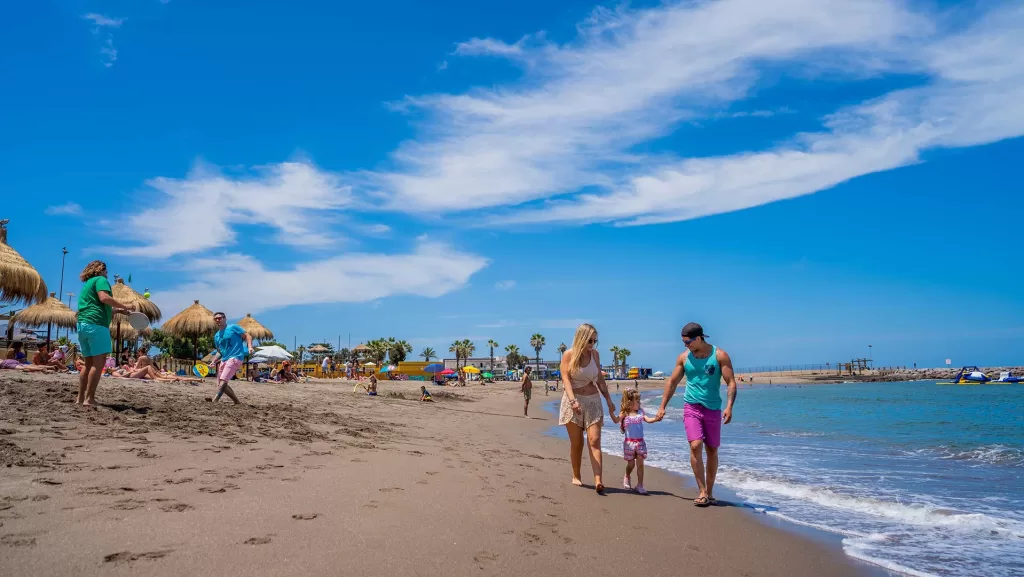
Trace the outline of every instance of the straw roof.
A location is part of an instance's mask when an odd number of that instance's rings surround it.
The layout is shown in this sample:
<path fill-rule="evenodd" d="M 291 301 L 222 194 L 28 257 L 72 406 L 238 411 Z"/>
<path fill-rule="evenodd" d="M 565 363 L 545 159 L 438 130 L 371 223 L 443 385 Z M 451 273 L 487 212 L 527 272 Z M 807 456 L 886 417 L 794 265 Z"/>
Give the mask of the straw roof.
<path fill-rule="evenodd" d="M 14 322 L 25 326 L 35 327 L 44 326 L 50 323 L 58 327 L 67 328 L 75 328 L 77 323 L 77 314 L 60 300 L 55 297 L 55 293 L 50 293 L 50 295 L 44 302 L 30 306 L 15 315 Z"/>
<path fill-rule="evenodd" d="M 370 351 L 369 347 L 365 344 L 360 344 L 358 345 L 351 350 L 354 352 L 359 352 Z"/>
<path fill-rule="evenodd" d="M 47 298 L 47 287 L 40 274 L 15 250 L 7 244 L 7 231 L 6 226 L 8 219 L 0 220 L 0 302 L 24 301 L 26 303 L 36 302 L 45 303 Z"/>
<path fill-rule="evenodd" d="M 162 324 L 162 330 L 174 336 L 185 337 L 195 337 L 215 333 L 216 325 L 213 318 L 213 312 L 195 300 L 193 304 L 167 321 Z"/>
<path fill-rule="evenodd" d="M 252 314 L 248 314 L 237 323 L 253 338 L 259 340 L 273 339 L 274 337 L 273 333 L 250 315 Z"/>
<path fill-rule="evenodd" d="M 329 352 L 330 349 L 319 344 L 317 344 L 307 349 L 307 352 L 316 353 L 322 353 Z"/>
<path fill-rule="evenodd" d="M 123 279 L 117 278 L 112 287 L 112 295 L 114 299 L 129 307 L 146 315 L 150 322 L 154 322 L 158 321 L 162 318 L 162 314 L 159 308 L 152 302 L 126 284 Z"/>

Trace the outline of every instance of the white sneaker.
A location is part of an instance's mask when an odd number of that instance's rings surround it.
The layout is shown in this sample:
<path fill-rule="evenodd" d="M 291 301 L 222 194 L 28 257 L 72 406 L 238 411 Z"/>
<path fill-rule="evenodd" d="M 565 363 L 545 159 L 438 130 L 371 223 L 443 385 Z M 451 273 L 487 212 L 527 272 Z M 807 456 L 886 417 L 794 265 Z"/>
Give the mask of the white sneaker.
<path fill-rule="evenodd" d="M 638 484 L 635 489 L 636 492 L 641 495 L 647 495 L 648 493 L 642 484 Z"/>
<path fill-rule="evenodd" d="M 623 481 L 623 485 L 624 489 L 628 490 L 632 489 L 629 476 L 624 476 Z"/>

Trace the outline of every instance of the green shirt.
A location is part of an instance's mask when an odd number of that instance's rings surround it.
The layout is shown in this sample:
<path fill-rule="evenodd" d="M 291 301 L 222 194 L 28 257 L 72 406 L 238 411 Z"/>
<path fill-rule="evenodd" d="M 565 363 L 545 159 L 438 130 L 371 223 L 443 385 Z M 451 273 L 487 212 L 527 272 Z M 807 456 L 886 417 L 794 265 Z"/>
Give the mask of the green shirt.
<path fill-rule="evenodd" d="M 104 304 L 99 300 L 99 292 L 104 291 L 112 294 L 111 286 L 106 277 L 96 276 L 85 281 L 78 297 L 78 322 L 92 324 L 106 327 L 110 326 L 112 319 L 112 307 Z"/>

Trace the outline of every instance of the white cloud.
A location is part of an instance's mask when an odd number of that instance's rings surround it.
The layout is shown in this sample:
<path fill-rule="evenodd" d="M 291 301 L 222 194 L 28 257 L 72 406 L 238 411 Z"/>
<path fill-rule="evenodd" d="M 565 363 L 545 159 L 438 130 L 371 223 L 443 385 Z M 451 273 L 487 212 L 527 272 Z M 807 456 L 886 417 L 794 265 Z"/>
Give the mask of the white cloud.
<path fill-rule="evenodd" d="M 359 174 L 359 186 L 384 197 L 389 210 L 408 212 L 453 212 L 495 208 L 491 222 L 610 222 L 640 224 L 695 218 L 816 192 L 857 176 L 917 162 L 922 151 L 934 147 L 976 145 L 1023 134 L 1024 83 L 1021 79 L 1023 27 L 1020 4 L 1000 4 L 974 22 L 964 10 L 949 19 L 911 10 L 901 0 L 724 0 L 668 3 L 644 10 L 597 10 L 579 28 L 578 38 L 563 44 L 522 39 L 514 44 L 479 37 L 457 45 L 457 55 L 504 55 L 525 65 L 522 78 L 500 87 L 405 98 L 404 108 L 427 113 L 416 138 L 403 143 L 393 152 L 391 169 Z M 883 74 L 908 74 L 916 78 L 919 86 L 878 97 L 827 116 L 818 132 L 795 134 L 775 147 L 712 157 L 680 158 L 670 152 L 637 152 L 638 147 L 673 133 L 685 122 L 721 118 L 731 105 L 757 94 L 760 70 L 767 67 L 808 81 L 827 74 L 829 82 L 855 82 Z M 742 121 L 763 122 L 784 108 L 731 114 Z"/>
<path fill-rule="evenodd" d="M 500 320 L 494 322 L 479 324 L 475 326 L 478 328 L 507 328 L 517 326 L 519 325 L 516 321 Z"/>
<path fill-rule="evenodd" d="M 488 38 L 474 38 L 457 44 L 454 54 L 466 56 L 479 55 L 513 56 L 523 53 L 523 44 L 527 38 L 525 37 L 514 44 L 508 44 L 499 40 Z"/>
<path fill-rule="evenodd" d="M 173 315 L 198 299 L 208 307 L 224 310 L 230 317 L 293 305 L 352 302 L 372 302 L 393 295 L 413 295 L 431 298 L 440 296 L 463 287 L 471 276 L 488 264 L 485 258 L 456 250 L 445 244 L 426 241 L 419 243 L 413 252 L 406 254 L 351 253 L 332 258 L 303 263 L 285 270 L 269 270 L 252 257 L 235 254 L 193 260 L 190 264 L 190 282 L 166 291 L 153 291 L 153 301 Z"/>
<path fill-rule="evenodd" d="M 438 65 L 437 69 L 438 71 L 442 71 L 447 69 L 449 65 L 447 61 L 443 61 Z"/>
<path fill-rule="evenodd" d="M 341 184 L 339 177 L 305 162 L 287 162 L 257 169 L 254 174 L 230 176 L 206 167 L 198 167 L 184 179 L 156 178 L 146 182 L 156 198 L 140 200 L 139 204 L 147 208 L 116 223 L 118 233 L 123 239 L 139 244 L 110 248 L 115 252 L 126 255 L 153 257 L 166 257 L 228 246 L 238 241 L 236 228 L 241 225 L 257 225 L 266 228 L 268 240 L 291 246 L 318 247 L 337 244 L 338 238 L 328 230 L 332 212 L 353 205 L 350 187 Z"/>
<path fill-rule="evenodd" d="M 83 19 L 91 21 L 96 27 L 119 28 L 125 20 L 124 19 L 118 18 L 113 18 L 97 13 L 89 13 L 82 16 Z"/>
<path fill-rule="evenodd" d="M 117 59 L 117 51 L 114 46 L 112 38 L 108 38 L 100 50 L 100 54 L 105 57 L 104 66 L 109 68 L 113 66 Z"/>
<path fill-rule="evenodd" d="M 62 215 L 79 215 L 82 211 L 82 207 L 76 203 L 72 202 L 69 202 L 61 205 L 50 206 L 45 209 L 44 213 L 51 216 Z"/>
<path fill-rule="evenodd" d="M 516 281 L 512 280 L 503 280 L 499 281 L 495 284 L 495 288 L 499 290 L 510 290 L 516 286 Z"/>

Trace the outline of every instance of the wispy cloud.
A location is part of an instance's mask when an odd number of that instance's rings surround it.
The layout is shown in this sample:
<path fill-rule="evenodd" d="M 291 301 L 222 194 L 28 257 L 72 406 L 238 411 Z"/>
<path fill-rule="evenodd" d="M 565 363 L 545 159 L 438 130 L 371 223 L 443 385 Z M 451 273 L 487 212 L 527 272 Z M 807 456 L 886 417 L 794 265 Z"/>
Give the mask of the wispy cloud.
<path fill-rule="evenodd" d="M 516 321 L 500 320 L 494 322 L 479 324 L 475 326 L 478 328 L 507 328 L 517 326 L 519 325 Z"/>
<path fill-rule="evenodd" d="M 45 214 L 52 216 L 63 215 L 77 215 L 82 213 L 82 207 L 76 203 L 72 202 L 69 202 L 61 205 L 49 206 L 44 210 Z"/>
<path fill-rule="evenodd" d="M 413 295 L 431 298 L 440 296 L 463 287 L 471 276 L 487 265 L 487 259 L 457 250 L 446 244 L 426 241 L 420 243 L 408 254 L 349 253 L 336 257 L 304 263 L 286 269 L 269 269 L 253 257 L 237 254 L 226 254 L 192 260 L 189 272 L 190 281 L 180 286 L 153 292 L 153 299 L 167 310 L 180 310 L 197 299 L 211 307 L 224 310 L 231 316 L 294 305 L 351 302 L 374 302 L 393 295 Z"/>
<path fill-rule="evenodd" d="M 448 61 L 443 61 L 437 66 L 437 70 L 440 71 L 446 70 L 449 66 Z"/>
<path fill-rule="evenodd" d="M 499 290 L 510 290 L 516 286 L 516 281 L 512 280 L 502 280 L 495 283 L 495 288 Z"/>
<path fill-rule="evenodd" d="M 117 60 L 118 52 L 114 45 L 111 29 L 119 28 L 125 20 L 120 18 L 112 18 L 101 14 L 93 13 L 89 13 L 82 16 L 82 18 L 91 22 L 94 24 L 93 35 L 99 35 L 106 28 L 105 37 L 101 46 L 99 52 L 103 57 L 103 63 L 105 67 L 112 67 Z"/>
<path fill-rule="evenodd" d="M 329 230 L 329 213 L 349 206 L 354 202 L 349 187 L 342 184 L 338 176 L 321 170 L 307 162 L 287 162 L 259 168 L 240 175 L 229 175 L 207 166 L 199 166 L 183 179 L 155 178 L 147 182 L 152 196 L 144 205 L 149 207 L 117 223 L 119 236 L 135 246 L 111 247 L 112 251 L 126 255 L 162 258 L 229 246 L 237 241 L 237 227 L 244 225 L 260 225 L 273 235 L 270 240 L 281 244 L 302 247 L 321 247 L 338 243 L 338 236 Z M 311 209 L 319 212 L 317 218 L 309 218 Z M 206 209 L 210 218 L 199 216 Z"/>
<path fill-rule="evenodd" d="M 120 27 L 124 21 L 124 19 L 110 17 L 96 13 L 89 13 L 82 16 L 83 19 L 91 21 L 96 27 L 116 28 Z"/>
<path fill-rule="evenodd" d="M 949 21 L 898 0 L 723 0 L 666 3 L 645 9 L 596 10 L 579 28 L 578 38 L 560 45 L 536 36 L 512 44 L 498 39 L 474 38 L 458 45 L 455 54 L 504 56 L 525 64 L 522 77 L 511 84 L 456 93 L 406 97 L 404 107 L 426 114 L 417 136 L 394 150 L 392 169 L 359 174 L 357 187 L 383 196 L 390 210 L 450 212 L 490 209 L 495 223 L 545 222 L 643 224 L 695 218 L 749 207 L 819 191 L 858 176 L 918 162 L 922 151 L 938 147 L 971 146 L 1024 134 L 1024 61 L 1015 56 L 1024 50 L 1024 8 L 1019 3 L 983 4 L 992 10 L 973 21 L 965 16 L 950 30 Z M 793 135 L 774 147 L 699 158 L 677 157 L 671 151 L 637 152 L 637 148 L 674 132 L 684 123 L 715 117 L 756 93 L 763 67 L 806 78 L 827 75 L 830 82 L 855 82 L 885 74 L 905 74 L 918 79 L 918 87 L 888 93 L 824 117 L 819 131 Z M 763 122 L 776 111 L 758 110 L 733 114 L 740 119 Z"/>

